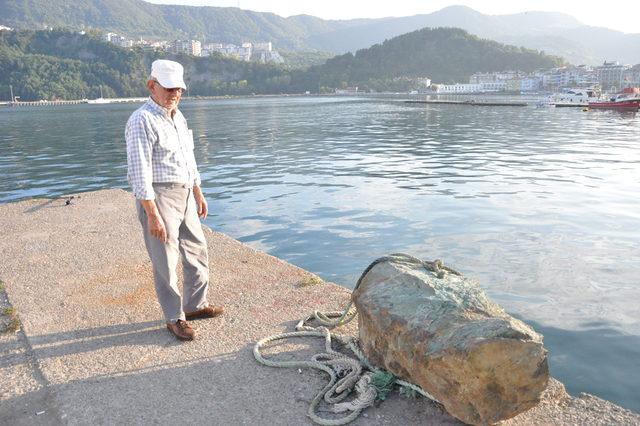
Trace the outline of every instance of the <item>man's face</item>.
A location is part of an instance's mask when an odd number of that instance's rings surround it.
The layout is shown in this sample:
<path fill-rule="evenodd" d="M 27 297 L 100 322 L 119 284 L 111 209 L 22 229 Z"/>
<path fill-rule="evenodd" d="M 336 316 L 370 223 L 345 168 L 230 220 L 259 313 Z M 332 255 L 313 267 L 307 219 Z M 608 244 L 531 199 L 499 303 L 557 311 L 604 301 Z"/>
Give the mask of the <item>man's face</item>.
<path fill-rule="evenodd" d="M 165 88 L 158 82 L 154 80 L 149 80 L 147 84 L 148 89 L 151 93 L 152 97 L 157 103 L 170 111 L 176 109 L 178 105 L 182 95 L 183 89 L 179 88 Z"/>

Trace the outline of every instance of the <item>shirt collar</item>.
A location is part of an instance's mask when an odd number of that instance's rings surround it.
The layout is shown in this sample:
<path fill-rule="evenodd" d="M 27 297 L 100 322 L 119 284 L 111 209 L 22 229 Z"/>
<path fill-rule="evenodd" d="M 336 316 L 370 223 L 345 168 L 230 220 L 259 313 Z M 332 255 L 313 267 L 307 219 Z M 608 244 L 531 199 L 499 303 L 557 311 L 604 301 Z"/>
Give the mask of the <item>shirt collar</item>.
<path fill-rule="evenodd" d="M 165 117 L 167 118 L 171 118 L 171 115 L 168 109 L 162 106 L 155 102 L 151 96 L 150 96 L 147 102 L 147 104 L 152 110 L 161 114 Z M 177 114 L 177 109 L 176 112 Z"/>

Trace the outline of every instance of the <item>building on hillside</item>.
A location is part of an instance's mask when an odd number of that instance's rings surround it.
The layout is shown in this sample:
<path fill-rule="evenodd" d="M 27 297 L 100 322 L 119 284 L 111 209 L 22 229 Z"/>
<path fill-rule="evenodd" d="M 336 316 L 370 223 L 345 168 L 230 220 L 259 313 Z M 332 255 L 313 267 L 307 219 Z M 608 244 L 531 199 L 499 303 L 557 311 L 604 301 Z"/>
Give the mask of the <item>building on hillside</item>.
<path fill-rule="evenodd" d="M 253 47 L 252 43 L 248 42 L 244 42 L 238 50 L 238 54 L 240 59 L 244 61 L 249 61 L 252 59 L 253 53 Z"/>
<path fill-rule="evenodd" d="M 530 92 L 539 90 L 542 86 L 542 78 L 538 76 L 531 76 L 520 79 L 520 92 Z"/>
<path fill-rule="evenodd" d="M 213 54 L 215 52 L 221 52 L 223 45 L 222 43 L 204 43 L 206 44 L 202 44 L 202 56 L 209 56 Z"/>
<path fill-rule="evenodd" d="M 608 62 L 605 61 L 602 66 L 595 67 L 595 72 L 599 82 L 603 90 L 615 91 L 623 87 L 623 74 L 632 67 L 620 64 L 616 61 Z"/>
<path fill-rule="evenodd" d="M 197 40 L 191 40 L 191 55 L 196 56 L 201 56 L 202 54 L 201 42 Z"/>
<path fill-rule="evenodd" d="M 160 41 L 149 42 L 148 46 L 151 48 L 159 50 L 168 50 L 170 46 L 169 42 L 164 40 L 160 40 Z"/>
<path fill-rule="evenodd" d="M 543 79 L 543 87 L 548 88 L 556 89 L 562 87 L 562 75 L 557 72 L 553 71 L 548 73 L 544 74 Z"/>
<path fill-rule="evenodd" d="M 13 31 L 13 28 L 7 26 L 1 25 L 0 26 L 0 31 Z"/>
<path fill-rule="evenodd" d="M 492 83 L 497 81 L 497 77 L 495 73 L 476 73 L 471 76 L 469 80 L 469 84 L 473 84 Z"/>
<path fill-rule="evenodd" d="M 118 34 L 110 32 L 108 32 L 102 37 L 104 37 L 104 41 L 108 42 L 115 43 L 116 40 L 118 36 Z"/>
<path fill-rule="evenodd" d="M 124 37 L 120 37 L 117 44 L 121 47 L 126 48 L 132 48 L 134 43 L 133 40 L 129 39 L 127 39 Z"/>
<path fill-rule="evenodd" d="M 209 56 L 216 52 L 217 52 L 225 56 L 248 62 L 251 58 L 252 52 L 252 47 L 251 43 L 244 43 L 240 46 L 228 43 L 208 43 L 203 45 L 202 50 L 202 56 Z"/>
<path fill-rule="evenodd" d="M 240 46 L 228 43 L 207 43 L 202 46 L 202 56 L 209 56 L 215 52 L 221 53 L 222 55 L 244 61 L 252 61 L 283 63 L 284 59 L 277 51 L 273 50 L 272 43 L 268 42 L 253 43 L 249 42 L 243 42 Z"/>
<path fill-rule="evenodd" d="M 549 74 L 551 77 L 548 81 L 547 86 L 552 88 L 571 87 L 593 87 L 599 82 L 595 71 L 591 68 L 585 65 L 581 65 L 579 66 L 570 66 L 553 69 Z"/>
<path fill-rule="evenodd" d="M 169 51 L 176 54 L 185 54 L 195 56 L 202 56 L 202 46 L 200 41 L 196 40 L 189 40 L 185 41 L 181 40 L 175 40 L 171 44 Z"/>
<path fill-rule="evenodd" d="M 103 37 L 104 41 L 111 43 L 124 48 L 130 48 L 134 46 L 134 41 L 123 36 L 121 36 L 115 33 L 107 32 Z"/>
<path fill-rule="evenodd" d="M 260 42 L 256 43 L 253 43 L 253 48 L 255 51 L 259 51 L 270 52 L 273 50 L 272 47 L 272 43 L 270 42 Z"/>
<path fill-rule="evenodd" d="M 258 61 L 264 63 L 270 62 L 271 63 L 280 63 L 280 64 L 285 62 L 284 58 L 276 51 L 268 52 L 261 51 L 252 53 L 252 60 Z"/>
<path fill-rule="evenodd" d="M 622 81 L 622 87 L 640 87 L 640 63 L 631 67 L 623 72 Z"/>

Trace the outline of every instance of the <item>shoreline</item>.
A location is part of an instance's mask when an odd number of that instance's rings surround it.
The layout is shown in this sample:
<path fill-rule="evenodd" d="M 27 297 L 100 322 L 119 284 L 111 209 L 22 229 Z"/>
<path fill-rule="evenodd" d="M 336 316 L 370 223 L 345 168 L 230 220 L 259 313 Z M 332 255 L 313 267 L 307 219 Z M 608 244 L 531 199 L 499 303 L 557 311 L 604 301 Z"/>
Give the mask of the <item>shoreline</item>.
<path fill-rule="evenodd" d="M 308 402 L 325 383 L 324 375 L 258 366 L 251 355 L 253 344 L 262 337 L 291 330 L 297 321 L 314 310 L 340 310 L 351 295 L 346 288 L 326 282 L 305 286 L 310 273 L 204 227 L 210 253 L 211 283 L 209 301 L 224 304 L 227 310 L 223 318 L 196 322 L 197 341 L 180 344 L 165 329 L 154 293 L 151 273 L 131 194 L 119 188 L 81 193 L 70 206 L 65 204 L 65 198 L 24 200 L 0 205 L 6 237 L 0 240 L 0 278 L 23 326 L 15 333 L 0 333 L 0 424 L 52 423 L 75 424 L 89 423 L 210 422 L 214 419 L 227 423 L 257 422 L 287 424 L 312 424 L 305 416 Z M 559 382 L 553 381 L 540 405 L 500 425 L 551 424 L 640 424 L 640 415 L 591 395 L 569 396 Z M 394 392 L 389 399 L 365 412 L 354 424 L 460 424 L 430 401 L 405 399 Z M 300 344 L 288 344 L 268 352 L 273 356 L 296 357 L 301 352 Z M 176 387 L 189 396 L 186 400 L 172 396 Z"/>
<path fill-rule="evenodd" d="M 349 94 L 323 93 L 302 93 L 268 94 L 226 95 L 204 96 L 184 96 L 181 101 L 220 100 L 230 99 L 277 98 L 299 97 L 318 98 L 332 97 L 343 98 L 392 98 L 405 97 L 412 99 L 423 97 L 452 97 L 456 98 L 473 97 L 516 97 L 520 98 L 539 97 L 543 97 L 553 92 L 525 94 L 520 93 L 500 92 L 474 93 L 415 93 L 391 92 L 369 93 L 360 92 Z M 100 105 L 126 103 L 141 103 L 146 101 L 149 97 L 131 97 L 125 98 L 83 99 L 47 101 L 46 100 L 36 101 L 21 101 L 12 103 L 8 101 L 0 101 L 0 107 L 46 106 L 77 105 L 79 104 Z"/>

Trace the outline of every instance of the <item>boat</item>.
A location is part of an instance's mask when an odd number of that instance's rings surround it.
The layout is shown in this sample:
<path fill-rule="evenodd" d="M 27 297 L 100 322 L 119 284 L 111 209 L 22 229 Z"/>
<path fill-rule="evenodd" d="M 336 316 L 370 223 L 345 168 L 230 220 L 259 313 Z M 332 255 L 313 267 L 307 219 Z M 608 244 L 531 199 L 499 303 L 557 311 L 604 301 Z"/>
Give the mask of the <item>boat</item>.
<path fill-rule="evenodd" d="M 624 88 L 622 92 L 604 99 L 601 99 L 589 102 L 588 107 L 591 109 L 611 109 L 633 111 L 637 111 L 640 107 L 640 89 L 635 87 Z"/>
<path fill-rule="evenodd" d="M 86 102 L 89 104 L 107 104 L 111 102 L 107 99 L 103 98 L 102 88 L 100 85 L 100 97 L 95 99 L 89 100 Z"/>
<path fill-rule="evenodd" d="M 599 99 L 599 90 L 596 88 L 576 88 L 572 89 L 568 89 L 560 93 L 556 93 L 548 97 L 545 102 L 548 106 L 563 107 L 584 107 L 588 106 L 589 102 Z"/>

